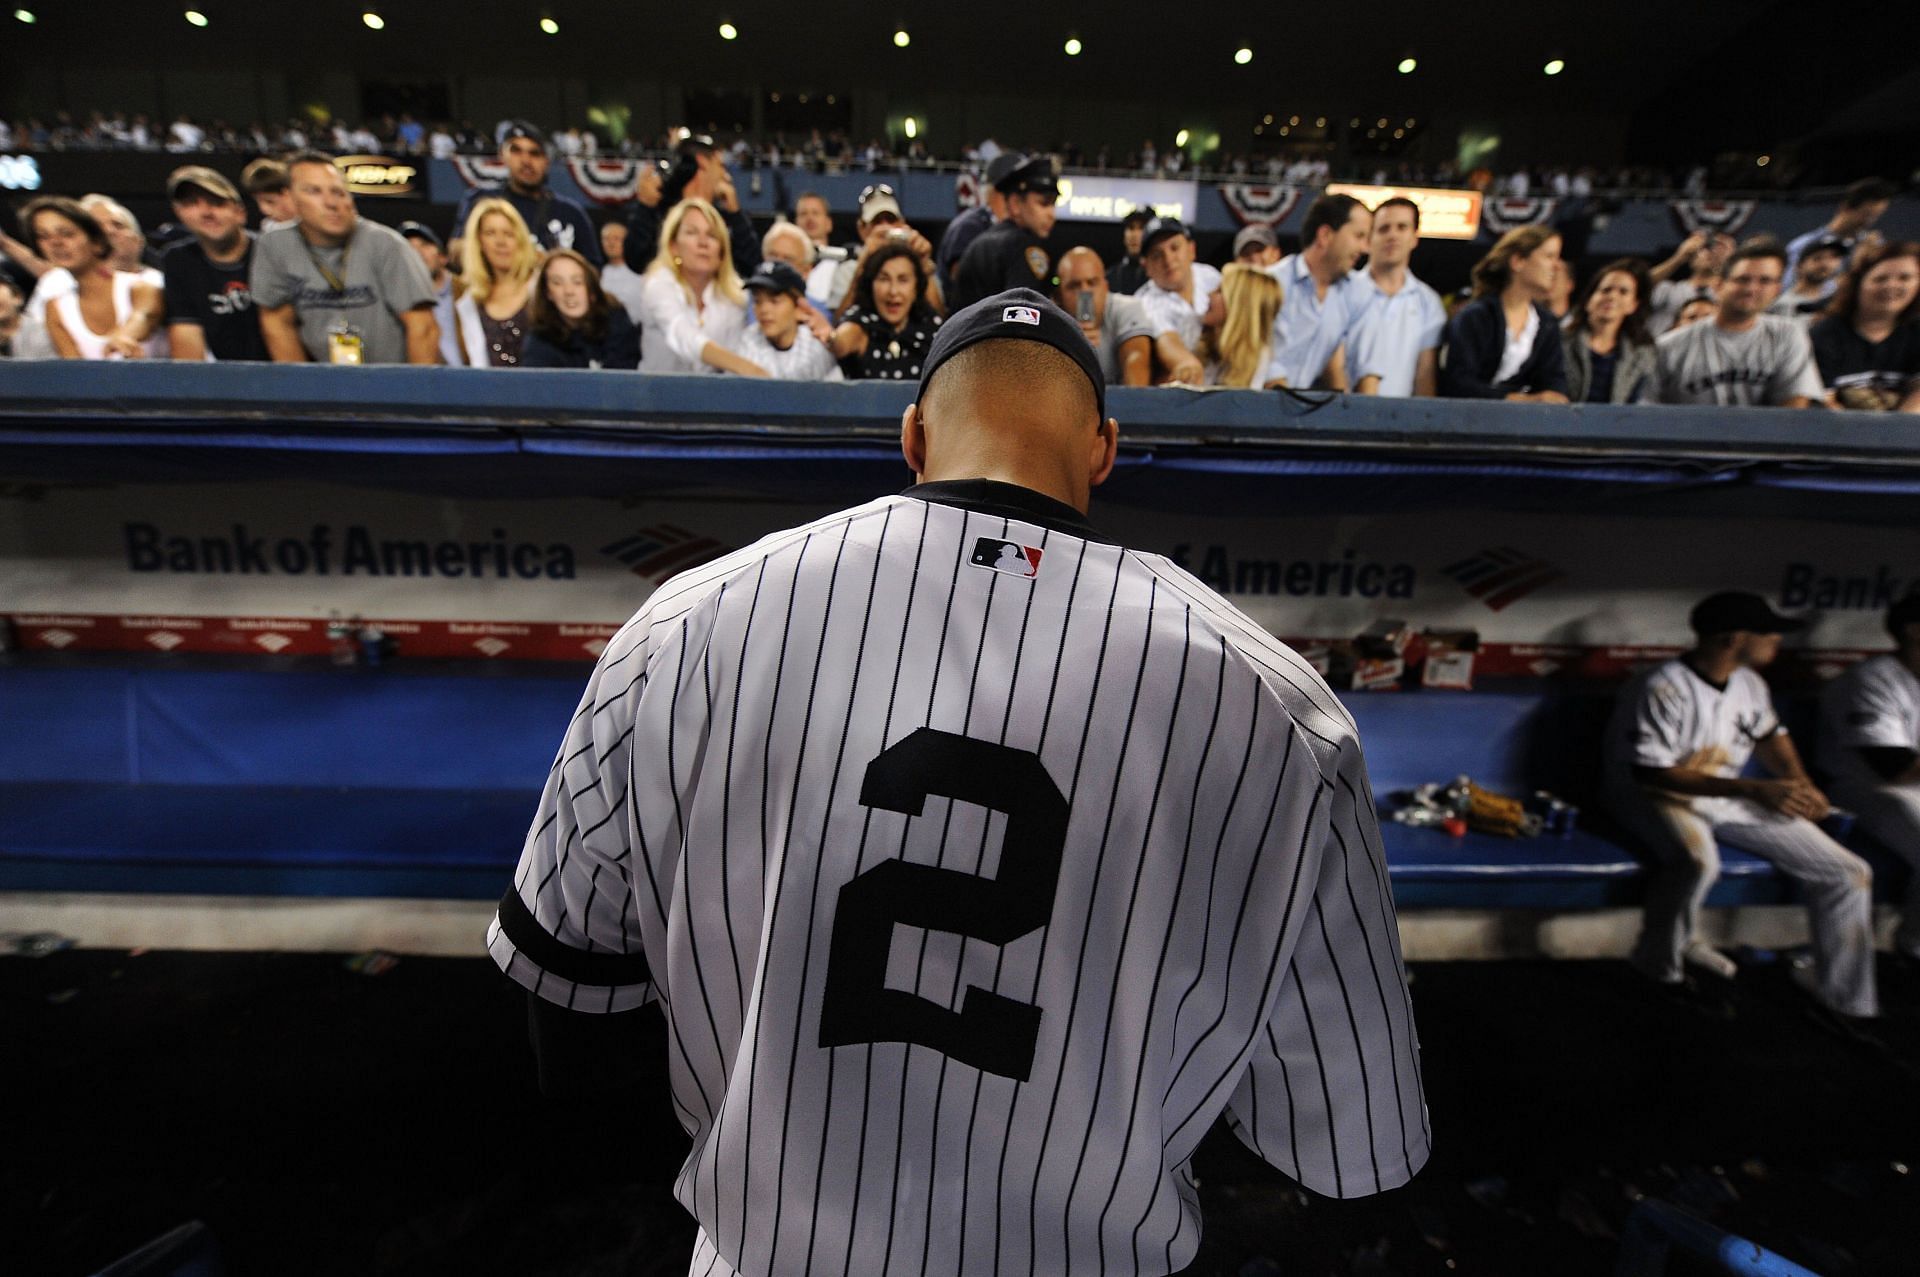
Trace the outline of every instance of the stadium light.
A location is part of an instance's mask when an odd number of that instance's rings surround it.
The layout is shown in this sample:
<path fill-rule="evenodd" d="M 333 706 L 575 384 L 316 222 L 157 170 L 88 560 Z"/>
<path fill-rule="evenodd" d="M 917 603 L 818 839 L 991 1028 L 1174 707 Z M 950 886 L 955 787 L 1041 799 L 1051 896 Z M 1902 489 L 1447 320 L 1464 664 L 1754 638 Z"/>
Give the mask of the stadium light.
<path fill-rule="evenodd" d="M 1400 74 L 1411 74 L 1416 68 L 1418 64 L 1416 59 L 1412 57 L 1406 57 L 1399 62 L 1397 68 Z"/>
<path fill-rule="evenodd" d="M 915 117 L 909 116 L 903 120 L 903 130 L 906 137 L 910 140 L 916 139 L 918 132 L 918 123 Z"/>
<path fill-rule="evenodd" d="M 1564 70 L 1566 64 L 1563 59 L 1556 58 L 1547 62 L 1542 69 L 1546 76 L 1556 76 Z"/>
<path fill-rule="evenodd" d="M 37 22 L 37 16 L 33 11 L 22 8 L 18 8 L 13 11 L 13 17 L 18 21 L 27 25 L 31 25 Z"/>
<path fill-rule="evenodd" d="M 1174 140 L 1176 147 L 1182 148 L 1186 146 L 1190 138 L 1190 134 L 1189 130 L 1182 128 L 1177 134 Z"/>
<path fill-rule="evenodd" d="M 903 29 L 897 29 L 893 35 L 893 43 L 896 48 L 905 48 L 909 46 L 911 40 L 910 33 Z"/>
<path fill-rule="evenodd" d="M 556 20 L 550 16 L 543 16 L 539 22 L 540 29 L 549 36 L 557 35 L 560 29 Z"/>
<path fill-rule="evenodd" d="M 719 25 L 718 32 L 722 40 L 731 41 L 737 38 L 738 30 L 731 22 L 723 22 Z"/>
<path fill-rule="evenodd" d="M 1081 41 L 1076 37 L 1069 37 L 1065 43 L 1064 50 L 1067 56 L 1077 56 L 1082 52 L 1083 46 Z"/>
<path fill-rule="evenodd" d="M 1252 50 L 1248 47 L 1243 46 L 1238 49 L 1234 55 L 1234 60 L 1237 65 L 1246 65 L 1252 60 L 1253 54 Z"/>
<path fill-rule="evenodd" d="M 385 23 L 383 18 L 378 13 L 371 11 L 365 11 L 361 16 L 365 26 L 372 30 L 377 31 L 384 29 Z"/>
<path fill-rule="evenodd" d="M 197 28 L 206 28 L 209 24 L 209 18 L 202 12 L 195 9 L 186 9 L 183 15 L 186 21 L 191 25 Z"/>

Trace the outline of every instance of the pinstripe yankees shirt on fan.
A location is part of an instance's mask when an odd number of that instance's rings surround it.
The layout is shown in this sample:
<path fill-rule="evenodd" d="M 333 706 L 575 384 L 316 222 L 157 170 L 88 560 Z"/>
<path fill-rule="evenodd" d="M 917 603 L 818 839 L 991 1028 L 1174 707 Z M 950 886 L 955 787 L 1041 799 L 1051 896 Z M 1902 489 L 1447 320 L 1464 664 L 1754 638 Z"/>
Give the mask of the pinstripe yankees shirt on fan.
<path fill-rule="evenodd" d="M 770 538 L 665 583 L 603 652 L 550 775 L 515 880 L 487 937 L 495 962 L 536 995 L 579 1010 L 622 1011 L 658 998 L 667 1017 L 671 1095 L 693 1142 L 675 1189 L 701 1226 L 696 1273 L 1172 1273 L 1193 1258 L 1201 1229 L 1189 1156 L 1219 1115 L 1266 1160 L 1318 1192 L 1352 1197 L 1404 1184 L 1428 1156 L 1416 1041 L 1376 819 L 1353 723 L 1307 664 L 1167 559 L 1105 542 L 1072 508 L 1021 488 L 981 480 L 923 485 Z"/>

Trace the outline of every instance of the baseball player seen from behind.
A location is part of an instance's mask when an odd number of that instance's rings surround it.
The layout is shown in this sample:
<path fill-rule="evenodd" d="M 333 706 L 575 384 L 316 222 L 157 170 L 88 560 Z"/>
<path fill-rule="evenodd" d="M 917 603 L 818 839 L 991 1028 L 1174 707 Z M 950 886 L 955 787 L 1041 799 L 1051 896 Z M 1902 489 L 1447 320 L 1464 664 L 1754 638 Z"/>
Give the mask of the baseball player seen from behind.
<path fill-rule="evenodd" d="M 1699 910 L 1720 871 L 1720 842 L 1762 856 L 1797 883 L 1808 905 L 1815 961 L 1809 990 L 1822 1005 L 1843 1016 L 1866 1017 L 1877 1015 L 1871 904 L 1872 868 L 1815 824 L 1832 810 L 1826 797 L 1811 781 L 1757 671 L 1775 660 L 1783 635 L 1805 623 L 1776 614 L 1759 595 L 1731 591 L 1710 595 L 1691 610 L 1694 648 L 1645 672 L 1622 690 L 1608 729 L 1605 772 L 1609 804 L 1655 859 L 1642 932 L 1631 961 L 1646 975 L 1669 985 L 1684 982 L 1683 962 L 1722 977 L 1735 975 L 1733 961 L 1695 938 Z M 1742 775 L 1755 753 L 1771 776 L 1762 780 Z"/>
<path fill-rule="evenodd" d="M 699 1224 L 692 1274 L 1167 1274 L 1192 1261 L 1202 1226 L 1190 1156 L 1218 1117 L 1268 1162 L 1317 1192 L 1351 1198 L 1403 1185 L 1429 1155 L 1418 1047 L 1366 767 L 1352 721 L 1308 665 L 1170 560 L 1114 544 L 1087 520 L 1089 493 L 1113 468 L 1117 438 L 1095 355 L 1074 320 L 1031 289 L 983 298 L 939 330 L 901 434 L 916 486 L 766 539 L 666 582 L 607 646 L 569 728 L 487 945 L 500 968 L 535 995 L 536 1022 L 659 1004 L 666 1017 L 671 1095 L 691 1143 L 674 1191 Z"/>

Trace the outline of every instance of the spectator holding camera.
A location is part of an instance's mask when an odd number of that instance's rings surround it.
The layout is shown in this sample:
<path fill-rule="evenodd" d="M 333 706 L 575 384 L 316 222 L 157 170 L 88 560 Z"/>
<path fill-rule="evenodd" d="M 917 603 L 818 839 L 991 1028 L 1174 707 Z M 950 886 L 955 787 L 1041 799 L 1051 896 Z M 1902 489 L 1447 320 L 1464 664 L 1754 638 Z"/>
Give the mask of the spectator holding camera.
<path fill-rule="evenodd" d="M 489 197 L 473 203 L 462 239 L 462 271 L 453 307 L 463 364 L 472 367 L 513 367 L 519 364 L 529 321 L 528 311 L 543 253 L 513 205 L 504 199 Z"/>
<path fill-rule="evenodd" d="M 41 278 L 34 298 L 44 298 L 40 317 L 52 353 L 63 359 L 103 360 L 166 357 L 162 287 L 142 274 L 113 268 L 115 248 L 108 231 L 92 213 L 70 198 L 44 196 L 27 203 L 20 216 L 24 233 L 50 268 Z"/>
<path fill-rule="evenodd" d="M 1078 245 L 1064 253 L 1059 262 L 1058 303 L 1067 314 L 1074 316 L 1098 356 L 1104 378 L 1108 385 L 1149 385 L 1151 375 L 1153 328 L 1137 298 L 1112 294 L 1101 258 L 1090 248 Z"/>
<path fill-rule="evenodd" d="M 253 305 L 250 283 L 254 238 L 246 228 L 246 209 L 238 191 L 224 175 L 203 166 L 188 166 L 175 170 L 168 178 L 168 192 L 175 219 L 192 232 L 192 239 L 174 245 L 163 257 L 162 267 L 171 354 L 176 360 L 265 361 L 270 358 Z"/>
<path fill-rule="evenodd" d="M 1657 343 L 1657 375 L 1660 403 L 1804 407 L 1823 401 L 1823 390 L 1806 329 L 1797 322 L 1766 313 L 1779 294 L 1786 253 L 1776 242 L 1758 241 L 1738 249 L 1729 260 L 1714 318 L 1662 336 Z"/>
<path fill-rule="evenodd" d="M 721 224 L 730 245 L 731 265 L 736 280 L 750 274 L 759 263 L 759 242 L 748 217 L 741 208 L 737 191 L 723 152 L 709 135 L 693 134 L 679 141 L 662 175 L 658 202 L 649 206 L 642 193 L 628 219 L 629 234 L 625 246 L 628 266 L 645 274 L 654 259 L 664 222 L 682 201 L 693 200 L 706 204 Z"/>
<path fill-rule="evenodd" d="M 854 283 L 848 315 L 834 330 L 830 347 L 848 379 L 918 380 L 929 343 L 943 321 L 925 296 L 932 271 L 925 257 L 904 241 L 885 241 L 864 256 Z"/>
<path fill-rule="evenodd" d="M 1649 275 L 1654 284 L 1648 328 L 1655 337 L 1675 327 L 1680 310 L 1690 301 L 1704 298 L 1717 304 L 1719 289 L 1725 266 L 1736 246 L 1732 237 L 1722 232 L 1697 231 L 1688 236 L 1669 258 L 1651 268 Z M 1683 269 L 1687 272 L 1684 278 L 1675 278 Z"/>
<path fill-rule="evenodd" d="M 1569 397 L 1573 402 L 1632 403 L 1646 398 L 1654 385 L 1656 358 L 1654 345 L 1645 328 L 1645 299 L 1649 288 L 1644 263 L 1627 257 L 1607 264 L 1594 275 L 1575 304 L 1564 331 Z"/>
<path fill-rule="evenodd" d="M 709 374 L 723 371 L 755 376 L 764 372 L 731 351 L 746 321 L 745 297 L 731 251 L 729 227 L 718 210 L 702 198 L 677 199 L 667 213 L 652 262 L 643 275 L 642 372 L 678 374 Z"/>
<path fill-rule="evenodd" d="M 1892 183 L 1878 177 L 1863 179 L 1852 184 L 1843 192 L 1841 203 L 1826 223 L 1789 241 L 1785 249 L 1786 264 L 1785 281 L 1792 282 L 1796 276 L 1799 262 L 1809 248 L 1827 238 L 1840 239 L 1850 252 L 1860 247 L 1871 247 L 1879 238 L 1873 227 L 1886 212 L 1897 190 Z"/>
<path fill-rule="evenodd" d="M 1829 406 L 1850 410 L 1920 412 L 1920 243 L 1904 242 L 1865 247 L 1840 285 L 1826 316 L 1813 325 L 1809 335 Z"/>
<path fill-rule="evenodd" d="M 1545 305 L 1560 265 L 1561 235 L 1549 227 L 1533 224 L 1508 231 L 1473 269 L 1474 298 L 1449 318 L 1440 359 L 1440 386 L 1443 396 L 1559 403 L 1569 402 L 1565 355 L 1559 326 Z"/>
<path fill-rule="evenodd" d="M 522 368 L 636 369 L 640 356 L 638 331 L 622 307 L 603 290 L 593 265 L 581 254 L 568 248 L 549 251 L 541 263 L 529 308 L 528 331 L 521 358 Z"/>
<path fill-rule="evenodd" d="M 449 250 L 456 260 L 466 260 L 462 240 L 477 202 L 487 199 L 506 200 L 542 248 L 574 248 L 598 268 L 602 264 L 599 239 L 588 213 L 579 203 L 555 193 L 548 184 L 550 157 L 546 135 L 536 126 L 524 120 L 503 120 L 496 132 L 499 158 L 509 171 L 505 187 L 483 187 L 469 191 L 458 208 L 453 225 L 457 234 Z"/>
<path fill-rule="evenodd" d="M 1046 293 L 1053 275 L 1052 258 L 1045 244 L 1055 224 L 1058 184 L 1051 158 L 1044 155 L 1028 158 L 1011 169 L 995 186 L 1006 197 L 1007 218 L 981 234 L 967 249 L 955 270 L 952 294 L 944 299 L 950 313 L 982 298 L 1015 287 L 1030 287 Z"/>
<path fill-rule="evenodd" d="M 1790 285 L 1782 289 L 1780 296 L 1770 308 L 1769 313 L 1806 321 L 1825 310 L 1847 265 L 1851 247 L 1845 240 L 1829 235 L 1814 241 L 1804 249 L 1793 272 Z"/>
<path fill-rule="evenodd" d="M 743 283 L 752 300 L 752 316 L 733 345 L 733 351 L 773 379 L 805 381 L 840 381 L 845 378 L 829 347 L 809 327 L 804 276 L 788 262 L 769 258 Z"/>
<path fill-rule="evenodd" d="M 359 217 L 338 167 L 324 152 L 302 151 L 287 159 L 291 188 L 300 221 L 296 227 L 267 232 L 256 244 L 250 286 L 268 349 L 276 362 L 316 362 L 346 365 L 373 363 L 439 363 L 439 330 L 433 312 L 435 298 L 422 259 L 396 231 Z"/>

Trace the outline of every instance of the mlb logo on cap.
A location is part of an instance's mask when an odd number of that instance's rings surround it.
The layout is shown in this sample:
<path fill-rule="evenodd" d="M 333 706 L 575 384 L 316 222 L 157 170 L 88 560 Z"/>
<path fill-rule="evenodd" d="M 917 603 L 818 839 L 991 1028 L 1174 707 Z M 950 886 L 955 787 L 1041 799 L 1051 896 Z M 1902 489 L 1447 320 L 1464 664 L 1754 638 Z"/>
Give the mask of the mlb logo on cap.
<path fill-rule="evenodd" d="M 1017 543 L 982 537 L 976 540 L 970 559 L 972 565 L 1030 578 L 1036 576 L 1043 551 L 1037 547 L 1023 546 Z"/>
<path fill-rule="evenodd" d="M 1003 312 L 1003 322 L 1011 322 L 1039 326 L 1041 319 L 1040 311 L 1032 307 L 1015 305 L 1006 307 Z"/>

